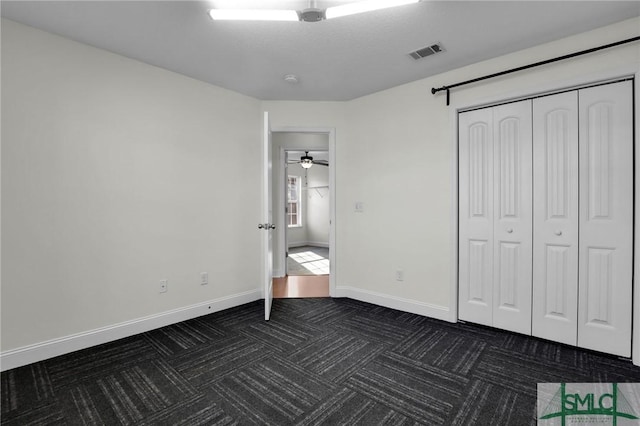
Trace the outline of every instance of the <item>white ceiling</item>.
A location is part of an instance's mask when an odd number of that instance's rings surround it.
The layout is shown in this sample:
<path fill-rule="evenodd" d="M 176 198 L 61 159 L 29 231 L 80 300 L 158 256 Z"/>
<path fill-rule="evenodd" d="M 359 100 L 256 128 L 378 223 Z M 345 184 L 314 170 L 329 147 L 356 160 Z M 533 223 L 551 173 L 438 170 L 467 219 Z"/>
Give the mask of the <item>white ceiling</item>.
<path fill-rule="evenodd" d="M 207 12 L 216 1 L 3 1 L 0 7 L 4 17 L 263 100 L 294 100 L 337 101 L 348 100 L 480 61 L 640 15 L 640 1 L 425 1 L 415 4 L 313 23 L 301 22 L 264 22 L 212 21 Z M 407 53 L 440 41 L 446 52 L 416 61 L 410 58 Z M 283 6 L 304 9 L 309 5 L 308 0 L 281 0 Z M 285 74 L 297 74 L 300 83 L 292 85 L 282 80 Z M 345 1 L 318 1 L 319 8 Z M 244 0 L 216 0 L 220 2 L 239 4 Z M 262 4 L 272 7 L 274 0 L 262 0 Z"/>

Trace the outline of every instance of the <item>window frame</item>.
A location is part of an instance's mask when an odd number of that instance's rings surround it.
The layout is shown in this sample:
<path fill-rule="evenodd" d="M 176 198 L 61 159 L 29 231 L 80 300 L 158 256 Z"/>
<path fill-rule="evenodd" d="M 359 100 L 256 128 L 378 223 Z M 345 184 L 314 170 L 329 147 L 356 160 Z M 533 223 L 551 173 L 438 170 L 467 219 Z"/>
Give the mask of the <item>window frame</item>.
<path fill-rule="evenodd" d="M 293 175 L 287 175 L 287 194 L 286 217 L 287 228 L 298 228 L 303 226 L 302 221 L 302 198 L 301 189 L 302 191 L 301 182 L 301 176 Z M 291 202 L 291 193 L 290 189 L 291 185 L 291 179 L 294 179 L 297 191 L 297 199 Z M 296 222 L 293 224 L 291 224 L 291 218 L 294 217 L 291 211 L 292 209 L 292 204 L 296 205 L 296 210 L 295 214 Z"/>

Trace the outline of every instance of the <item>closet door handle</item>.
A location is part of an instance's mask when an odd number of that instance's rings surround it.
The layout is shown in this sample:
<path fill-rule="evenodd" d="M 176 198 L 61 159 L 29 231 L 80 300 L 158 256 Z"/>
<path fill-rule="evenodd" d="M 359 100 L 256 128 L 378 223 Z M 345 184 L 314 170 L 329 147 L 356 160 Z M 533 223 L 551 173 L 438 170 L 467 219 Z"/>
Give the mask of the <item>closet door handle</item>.
<path fill-rule="evenodd" d="M 560 236 L 562 235 L 562 231 L 561 230 L 557 230 L 553 233 L 555 233 L 555 235 Z"/>
<path fill-rule="evenodd" d="M 507 228 L 506 231 L 508 233 L 513 233 L 513 229 L 511 228 Z"/>

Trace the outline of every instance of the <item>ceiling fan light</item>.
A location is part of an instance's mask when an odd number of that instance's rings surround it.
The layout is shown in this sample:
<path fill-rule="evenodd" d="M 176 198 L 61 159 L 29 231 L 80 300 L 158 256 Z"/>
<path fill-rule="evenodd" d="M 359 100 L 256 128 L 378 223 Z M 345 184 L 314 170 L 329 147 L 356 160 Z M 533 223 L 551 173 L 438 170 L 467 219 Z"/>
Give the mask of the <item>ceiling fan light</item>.
<path fill-rule="evenodd" d="M 357 2 L 351 3 L 327 8 L 325 13 L 326 19 L 330 19 L 345 16 L 371 11 L 404 5 L 421 1 L 419 0 L 365 0 Z"/>
<path fill-rule="evenodd" d="M 313 160 L 310 158 L 305 158 L 303 157 L 300 162 L 301 167 L 308 169 L 313 166 Z"/>
<path fill-rule="evenodd" d="M 266 21 L 299 21 L 298 13 L 294 10 L 282 10 L 260 9 L 211 9 L 209 12 L 210 17 L 214 20 L 243 20 Z"/>

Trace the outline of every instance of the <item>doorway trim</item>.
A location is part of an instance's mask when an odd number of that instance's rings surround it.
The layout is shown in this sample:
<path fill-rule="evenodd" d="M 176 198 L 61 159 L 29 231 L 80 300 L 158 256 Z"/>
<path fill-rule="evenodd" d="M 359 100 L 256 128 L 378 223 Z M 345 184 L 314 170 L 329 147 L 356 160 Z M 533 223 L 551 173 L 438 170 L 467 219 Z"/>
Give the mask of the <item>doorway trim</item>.
<path fill-rule="evenodd" d="M 297 133 L 320 134 L 327 135 L 328 139 L 329 175 L 329 217 L 330 221 L 329 240 L 329 260 L 330 264 L 329 285 L 329 292 L 331 297 L 336 297 L 336 201 L 335 191 L 336 162 L 335 164 L 336 156 L 335 151 L 336 145 L 335 128 L 325 127 L 310 127 L 282 126 L 282 127 L 272 127 L 272 133 Z M 284 215 L 280 215 L 280 223 L 277 224 L 278 232 L 282 241 L 284 241 L 285 225 Z M 281 155 L 278 161 L 284 166 L 285 156 Z M 279 203 L 278 209 L 284 208 L 284 203 Z M 282 249 L 278 256 L 283 256 L 284 252 Z M 280 185 L 282 181 L 276 182 L 271 183 Z M 280 260 L 286 263 L 286 258 Z M 283 166 L 280 170 L 284 170 Z"/>
<path fill-rule="evenodd" d="M 633 96 L 634 124 L 633 134 L 634 164 L 634 208 L 633 239 L 632 318 L 632 343 L 631 360 L 634 365 L 640 366 L 640 228 L 640 171 L 636 168 L 640 167 L 640 95 L 640 72 L 636 68 L 627 66 L 612 70 L 579 76 L 568 80 L 552 80 L 541 83 L 534 90 L 530 87 L 481 99 L 474 101 L 452 102 L 449 112 L 452 139 L 451 144 L 452 161 L 451 174 L 451 215 L 452 219 L 450 232 L 451 238 L 451 277 L 449 293 L 450 300 L 448 321 L 453 322 L 458 322 L 458 288 L 459 244 L 458 231 L 459 223 L 458 182 L 459 168 L 458 159 L 459 155 L 458 148 L 459 139 L 458 128 L 458 116 L 460 112 L 472 109 L 486 107 L 503 103 L 571 89 L 596 83 L 632 77 L 634 90 Z"/>

